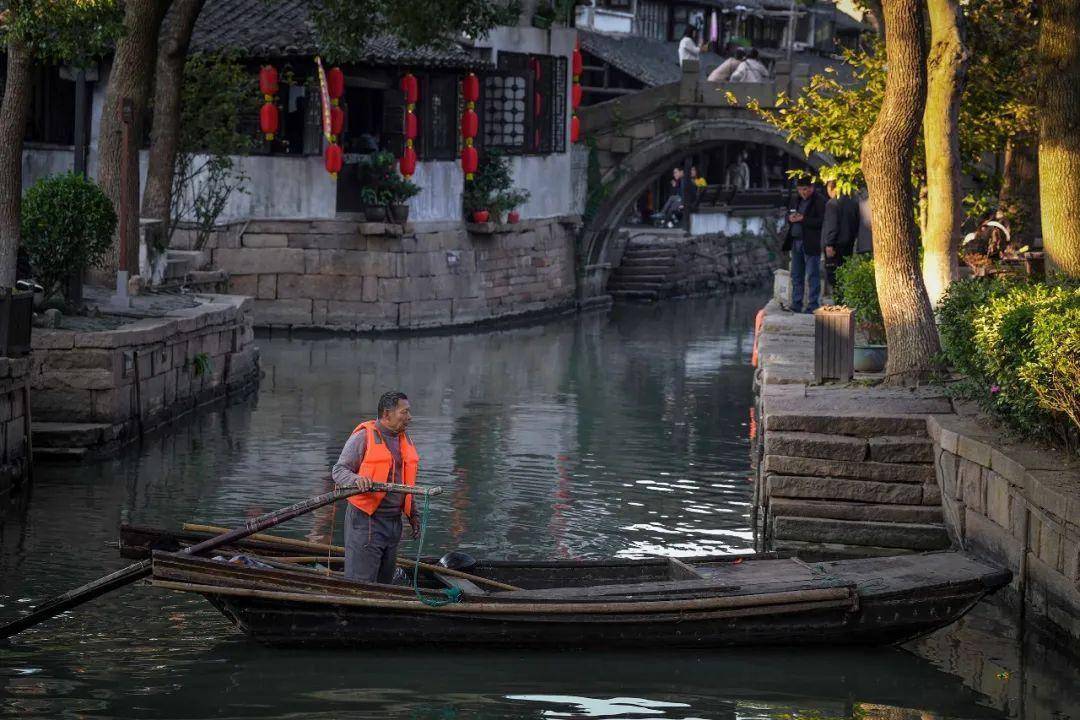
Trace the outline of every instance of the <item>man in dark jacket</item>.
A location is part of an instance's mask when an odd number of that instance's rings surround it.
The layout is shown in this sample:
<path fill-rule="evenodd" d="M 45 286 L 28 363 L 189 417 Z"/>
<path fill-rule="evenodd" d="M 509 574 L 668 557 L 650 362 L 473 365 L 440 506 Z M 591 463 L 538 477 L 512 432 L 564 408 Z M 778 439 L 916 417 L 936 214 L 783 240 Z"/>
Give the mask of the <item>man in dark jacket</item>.
<path fill-rule="evenodd" d="M 816 190 L 808 178 L 800 178 L 797 182 L 797 199 L 787 218 L 788 224 L 782 249 L 791 251 L 790 277 L 791 281 L 791 311 L 798 313 L 804 310 L 804 295 L 808 283 L 809 291 L 806 297 L 805 311 L 811 313 L 820 305 L 820 279 L 821 233 L 825 212 L 825 200 Z"/>
<path fill-rule="evenodd" d="M 827 284 L 831 291 L 836 285 L 836 268 L 853 252 L 859 229 L 859 210 L 858 201 L 853 197 L 840 194 L 835 180 L 831 180 L 826 183 L 826 190 L 829 198 L 825 207 L 825 214 L 821 234 L 821 238 L 825 253 L 825 264 Z"/>

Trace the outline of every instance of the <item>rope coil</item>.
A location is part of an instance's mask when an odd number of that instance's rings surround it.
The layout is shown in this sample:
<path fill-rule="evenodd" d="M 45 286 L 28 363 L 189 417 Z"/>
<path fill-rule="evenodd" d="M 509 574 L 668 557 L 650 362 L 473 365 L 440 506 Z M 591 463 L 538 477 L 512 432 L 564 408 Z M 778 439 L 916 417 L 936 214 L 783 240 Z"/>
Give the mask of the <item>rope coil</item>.
<path fill-rule="evenodd" d="M 441 599 L 426 597 L 421 593 L 418 584 L 422 553 L 427 528 L 430 499 L 430 494 L 425 492 L 421 520 L 421 528 L 416 557 L 416 565 L 413 572 L 413 588 L 417 598 L 425 605 L 431 607 L 440 607 L 461 602 L 462 598 L 462 592 L 460 588 L 454 587 L 442 589 L 446 599 Z"/>

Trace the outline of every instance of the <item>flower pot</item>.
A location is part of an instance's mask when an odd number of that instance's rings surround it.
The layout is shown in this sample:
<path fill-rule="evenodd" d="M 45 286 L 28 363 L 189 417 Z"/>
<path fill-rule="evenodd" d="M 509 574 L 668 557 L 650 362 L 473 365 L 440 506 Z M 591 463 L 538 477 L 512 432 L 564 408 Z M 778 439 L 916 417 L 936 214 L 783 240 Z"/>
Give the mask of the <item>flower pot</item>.
<path fill-rule="evenodd" d="M 474 223 L 484 223 L 488 222 L 490 218 L 490 214 L 488 210 L 473 211 L 472 218 Z"/>
<path fill-rule="evenodd" d="M 400 225 L 404 225 L 408 222 L 409 210 L 409 205 L 402 203 L 397 203 L 389 205 L 389 214 L 392 222 Z"/>
<path fill-rule="evenodd" d="M 518 211 L 510 211 L 507 216 L 507 222 L 510 224 L 517 224 L 520 220 L 520 215 Z"/>
<path fill-rule="evenodd" d="M 854 370 L 857 372 L 881 372 L 885 367 L 887 359 L 887 345 L 856 345 L 854 348 Z"/>
<path fill-rule="evenodd" d="M 368 222 L 386 222 L 386 208 L 381 206 L 365 206 L 363 210 L 365 218 Z"/>

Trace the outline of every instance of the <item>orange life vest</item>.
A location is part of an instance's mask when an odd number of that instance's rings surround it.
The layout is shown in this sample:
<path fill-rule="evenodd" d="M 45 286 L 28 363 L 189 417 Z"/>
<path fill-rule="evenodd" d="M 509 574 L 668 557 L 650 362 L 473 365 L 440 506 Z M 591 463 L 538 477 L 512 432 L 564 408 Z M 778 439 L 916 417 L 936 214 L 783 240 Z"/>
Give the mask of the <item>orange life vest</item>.
<path fill-rule="evenodd" d="M 364 456 L 357 474 L 380 483 L 388 482 L 393 464 L 393 458 L 381 434 L 376 426 L 376 421 L 367 421 L 354 428 L 353 434 L 363 431 L 367 433 Z M 414 485 L 420 456 L 405 433 L 399 436 L 403 468 L 403 477 L 396 480 L 410 486 Z M 370 492 L 348 498 L 348 502 L 370 516 L 374 513 L 386 495 L 386 492 Z M 406 495 L 403 508 L 405 514 L 411 518 L 413 509 L 412 495 Z"/>

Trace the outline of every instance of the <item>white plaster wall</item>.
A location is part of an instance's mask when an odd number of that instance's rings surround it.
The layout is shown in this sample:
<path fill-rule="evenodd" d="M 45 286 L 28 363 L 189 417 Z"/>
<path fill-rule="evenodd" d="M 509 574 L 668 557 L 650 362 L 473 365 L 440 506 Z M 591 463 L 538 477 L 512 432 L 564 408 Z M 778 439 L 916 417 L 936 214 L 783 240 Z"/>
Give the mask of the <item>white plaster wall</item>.
<path fill-rule="evenodd" d="M 578 6 L 576 16 L 576 27 L 609 34 L 629 34 L 633 32 L 633 23 L 634 17 L 633 13 L 623 13 L 590 6 Z"/>
<path fill-rule="evenodd" d="M 464 184 L 464 175 L 457 161 L 425 161 L 417 164 L 416 172 L 412 180 L 421 187 L 421 192 L 409 201 L 411 221 L 459 221 L 462 217 L 461 197 Z"/>
<path fill-rule="evenodd" d="M 37 181 L 47 176 L 72 171 L 74 166 L 74 153 L 72 149 L 67 147 L 35 147 L 24 147 L 22 162 L 22 186 L 24 191 Z"/>
<path fill-rule="evenodd" d="M 691 215 L 690 222 L 690 235 L 700 235 L 717 233 L 732 236 L 744 234 L 759 235 L 765 231 L 767 219 L 763 217 L 734 217 L 727 213 L 696 213 Z"/>

